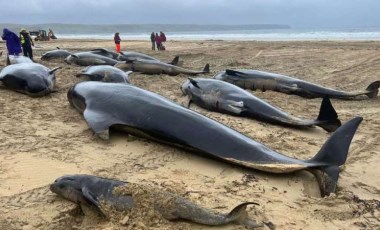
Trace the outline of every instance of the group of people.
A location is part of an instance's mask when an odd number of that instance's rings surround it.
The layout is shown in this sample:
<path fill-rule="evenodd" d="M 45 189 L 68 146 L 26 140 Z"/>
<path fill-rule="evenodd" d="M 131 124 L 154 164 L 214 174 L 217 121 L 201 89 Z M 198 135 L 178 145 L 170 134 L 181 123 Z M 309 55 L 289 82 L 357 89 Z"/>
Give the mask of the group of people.
<path fill-rule="evenodd" d="M 165 47 L 163 43 L 166 42 L 166 35 L 161 31 L 160 30 L 160 34 L 152 32 L 151 34 L 152 50 L 156 50 L 156 46 L 157 48 L 157 50 L 165 50 Z M 116 47 L 116 51 L 119 53 L 121 52 L 121 48 L 120 46 L 121 40 L 119 32 L 116 32 L 114 35 L 114 42 Z"/>
<path fill-rule="evenodd" d="M 163 43 L 166 42 L 166 35 L 161 31 L 160 30 L 160 34 L 152 32 L 151 35 L 152 50 L 155 50 L 157 46 L 157 50 L 165 50 L 165 47 Z"/>
<path fill-rule="evenodd" d="M 24 56 L 29 57 L 32 61 L 33 59 L 33 55 L 32 46 L 34 46 L 33 40 L 32 39 L 29 33 L 26 29 L 21 29 L 19 36 L 17 35 L 13 32 L 6 28 L 4 28 L 3 31 L 2 40 L 5 40 L 8 52 L 8 55 L 13 55 L 18 56 L 22 51 L 24 55 Z M 6 63 L 9 64 L 11 63 Z"/>

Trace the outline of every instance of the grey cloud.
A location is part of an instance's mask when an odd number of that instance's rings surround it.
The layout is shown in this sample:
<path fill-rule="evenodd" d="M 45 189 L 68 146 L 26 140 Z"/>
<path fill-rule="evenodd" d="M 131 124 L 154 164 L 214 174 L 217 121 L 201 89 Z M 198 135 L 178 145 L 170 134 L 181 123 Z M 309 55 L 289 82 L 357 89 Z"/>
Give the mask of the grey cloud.
<path fill-rule="evenodd" d="M 377 12 L 380 8 L 380 1 L 376 0 L 285 0 L 188 0 L 184 1 L 170 0 L 91 0 L 67 0 L 63 1 L 41 0 L 14 0 L 12 4 L 3 0 L 0 4 L 0 22 L 7 23 L 25 23 L 30 24 L 59 22 L 57 23 L 100 24 L 137 24 L 142 23 L 183 24 L 261 24 L 265 23 L 276 24 L 286 24 L 296 27 L 349 27 L 380 26 L 380 19 Z"/>

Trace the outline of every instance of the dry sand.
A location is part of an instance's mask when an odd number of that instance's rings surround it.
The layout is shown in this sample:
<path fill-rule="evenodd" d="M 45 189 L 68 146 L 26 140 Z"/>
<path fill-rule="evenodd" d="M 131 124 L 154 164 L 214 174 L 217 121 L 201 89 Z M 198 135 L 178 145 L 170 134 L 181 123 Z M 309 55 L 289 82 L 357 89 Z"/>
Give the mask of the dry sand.
<path fill-rule="evenodd" d="M 337 193 L 325 198 L 320 198 L 315 178 L 306 172 L 282 175 L 275 175 L 241 168 L 203 158 L 176 148 L 114 132 L 109 142 L 101 141 L 95 137 L 80 114 L 69 106 L 66 97 L 67 89 L 81 80 L 74 77 L 83 68 L 64 64 L 38 61 L 49 67 L 64 66 L 56 75 L 58 92 L 42 98 L 34 98 L 0 88 L 0 229 L 117 229 L 121 228 L 140 229 L 210 229 L 193 223 L 163 221 L 150 225 L 151 221 L 144 222 L 144 218 L 136 224 L 123 226 L 116 220 L 104 221 L 84 216 L 77 206 L 56 196 L 48 190 L 48 185 L 58 177 L 67 174 L 84 173 L 155 186 L 159 189 L 175 189 L 181 195 L 203 206 L 222 212 L 227 212 L 241 201 L 257 201 L 261 205 L 248 210 L 251 217 L 261 221 L 270 221 L 279 229 L 379 229 L 380 171 L 380 96 L 372 100 L 359 100 L 353 101 L 331 100 L 343 123 L 359 114 L 364 119 L 352 143 L 348 159 L 341 174 Z M 212 72 L 210 76 L 226 68 L 251 68 L 298 76 L 302 79 L 343 90 L 365 89 L 370 82 L 380 79 L 380 42 L 245 42 L 205 41 L 199 42 L 171 41 L 166 44 L 168 50 L 164 52 L 151 52 L 149 42 L 135 41 L 122 42 L 122 49 L 138 51 L 169 61 L 178 54 L 186 67 L 201 69 L 205 63 L 210 63 Z M 207 111 L 194 105 L 192 109 L 227 125 L 289 156 L 305 159 L 313 157 L 330 135 L 321 129 L 299 130 L 280 127 L 249 119 L 229 116 Z M 149 76 L 135 74 L 130 78 L 133 84 L 162 95 L 183 105 L 188 102 L 178 88 L 187 76 Z M 309 99 L 272 92 L 251 92 L 267 101 L 295 115 L 310 118 L 317 116 L 321 99 Z M 60 40 L 39 43 L 43 48 L 34 51 L 37 61 L 43 52 L 59 47 L 75 51 L 101 47 L 113 48 L 113 41 L 94 41 Z M 244 229 L 240 226 L 231 225 L 221 228 L 217 227 L 212 229 Z M 0 50 L 4 50 L 5 44 L 0 42 Z"/>

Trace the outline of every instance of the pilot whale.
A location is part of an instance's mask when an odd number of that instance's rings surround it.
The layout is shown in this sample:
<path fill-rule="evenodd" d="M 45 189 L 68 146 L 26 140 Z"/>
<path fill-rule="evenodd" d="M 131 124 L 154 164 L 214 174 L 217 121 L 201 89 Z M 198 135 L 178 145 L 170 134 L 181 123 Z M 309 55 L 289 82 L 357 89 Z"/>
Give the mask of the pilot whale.
<path fill-rule="evenodd" d="M 209 64 L 206 64 L 203 70 L 198 71 L 186 69 L 172 64 L 168 64 L 160 61 L 152 60 L 139 59 L 135 60 L 132 60 L 119 63 L 114 66 L 125 71 L 129 71 L 138 72 L 145 74 L 167 74 L 171 76 L 175 76 L 181 74 L 192 75 L 196 75 L 210 72 Z M 178 61 L 178 56 L 171 62 Z"/>
<path fill-rule="evenodd" d="M 340 170 L 339 167 L 345 163 L 351 141 L 362 119 L 361 117 L 354 118 L 338 128 L 326 142 L 315 156 L 308 160 L 301 160 L 286 156 L 214 120 L 188 109 L 152 92 L 128 84 L 93 82 L 81 82 L 72 87 L 68 92 L 68 99 L 71 105 L 83 115 L 86 121 L 95 134 L 104 139 L 108 139 L 110 128 L 120 129 L 132 135 L 180 147 L 210 158 L 245 167 L 272 173 L 288 173 L 303 170 L 308 170 L 315 174 L 318 179 L 322 196 L 335 192 Z"/>
<path fill-rule="evenodd" d="M 214 79 L 198 78 L 190 78 L 184 82 L 181 89 L 183 93 L 189 97 L 189 107 L 191 102 L 193 102 L 199 106 L 207 109 L 213 111 L 230 114 L 238 116 L 249 117 L 275 124 L 297 127 L 302 127 L 319 126 L 329 132 L 335 131 L 341 124 L 337 114 L 330 101 L 326 96 L 322 102 L 319 115 L 317 119 L 313 120 L 302 119 L 291 115 L 242 89 L 230 83 Z"/>
<path fill-rule="evenodd" d="M 288 76 L 279 74 L 254 70 L 232 70 L 228 69 L 214 76 L 214 79 L 222 80 L 233 84 L 245 89 L 260 90 L 264 91 L 269 90 L 290 94 L 294 94 L 306 98 L 315 98 L 328 96 L 329 98 L 348 99 L 352 99 L 359 96 L 364 95 L 370 98 L 373 98 L 377 96 L 380 85 L 380 81 L 376 81 L 370 84 L 366 89 L 355 92 L 345 92 L 329 88 Z"/>
<path fill-rule="evenodd" d="M 135 207 L 135 202 L 133 194 L 124 195 L 114 191 L 119 187 L 127 187 L 132 185 L 136 187 L 139 185 L 121 181 L 98 177 L 90 175 L 68 175 L 56 179 L 50 186 L 50 190 L 64 198 L 80 205 L 85 205 L 91 207 L 96 211 L 103 216 L 108 216 L 101 208 L 107 205 L 117 211 L 125 212 L 130 210 Z M 247 206 L 252 204 L 259 205 L 254 202 L 247 202 L 239 204 L 227 214 L 217 213 L 199 206 L 175 194 L 158 190 L 152 193 L 153 201 L 152 207 L 148 207 L 157 211 L 167 220 L 187 220 L 196 223 L 212 226 L 218 226 L 233 223 L 244 225 L 251 228 L 262 226 L 249 218 L 245 210 Z"/>
<path fill-rule="evenodd" d="M 6 87 L 12 90 L 22 93 L 26 94 L 33 97 L 38 97 L 47 95 L 55 91 L 54 89 L 55 83 L 55 71 L 62 68 L 60 67 L 50 69 L 40 64 L 34 63 L 21 63 L 7 66 L 0 73 L 0 82 Z"/>

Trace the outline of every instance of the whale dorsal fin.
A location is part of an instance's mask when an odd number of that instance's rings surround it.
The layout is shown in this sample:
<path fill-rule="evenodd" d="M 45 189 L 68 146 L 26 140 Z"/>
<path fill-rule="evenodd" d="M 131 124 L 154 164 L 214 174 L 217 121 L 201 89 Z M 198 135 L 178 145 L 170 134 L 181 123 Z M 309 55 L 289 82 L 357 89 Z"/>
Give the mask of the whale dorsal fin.
<path fill-rule="evenodd" d="M 179 55 L 175 56 L 173 60 L 167 64 L 176 65 L 177 65 L 179 61 L 179 56 L 177 56 Z"/>
<path fill-rule="evenodd" d="M 101 48 L 97 48 L 90 51 L 98 51 L 102 53 L 106 54 L 110 51 L 105 50 L 107 49 Z"/>
<path fill-rule="evenodd" d="M 207 63 L 203 69 L 202 72 L 205 73 L 209 73 L 210 71 L 210 65 Z"/>

